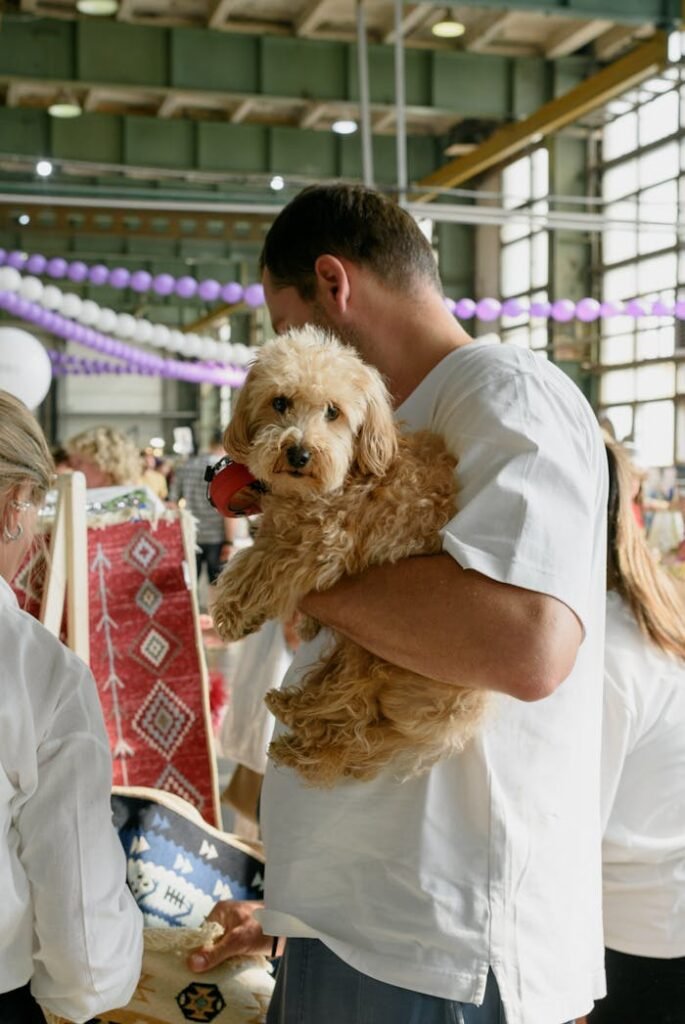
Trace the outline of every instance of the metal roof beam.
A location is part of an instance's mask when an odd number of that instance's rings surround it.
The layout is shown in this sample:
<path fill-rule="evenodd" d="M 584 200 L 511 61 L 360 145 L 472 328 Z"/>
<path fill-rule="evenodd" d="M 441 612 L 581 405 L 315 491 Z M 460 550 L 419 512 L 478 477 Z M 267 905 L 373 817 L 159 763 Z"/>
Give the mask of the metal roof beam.
<path fill-rule="evenodd" d="M 502 30 L 513 17 L 515 12 L 506 11 L 493 14 L 484 15 L 477 21 L 472 29 L 468 30 L 463 39 L 465 49 L 478 52 L 487 46 Z"/>
<path fill-rule="evenodd" d="M 536 140 L 555 132 L 601 106 L 645 79 L 659 73 L 668 62 L 666 33 L 659 32 L 648 42 L 585 80 L 567 93 L 545 104 L 529 117 L 518 123 L 502 127 L 471 153 L 454 160 L 422 179 L 418 184 L 424 187 L 412 197 L 419 201 L 430 201 L 438 195 L 440 189 L 455 187 L 493 167 L 510 160 Z"/>
<path fill-rule="evenodd" d="M 315 31 L 323 19 L 323 11 L 327 4 L 327 0 L 314 0 L 314 2 L 307 5 L 295 21 L 295 31 L 298 36 L 305 36 Z"/>
<path fill-rule="evenodd" d="M 596 19 L 591 21 L 574 23 L 560 30 L 547 42 L 545 53 L 545 59 L 558 59 L 569 55 L 596 39 L 611 28 L 612 24 L 609 20 Z"/>
<path fill-rule="evenodd" d="M 409 10 L 403 17 L 400 28 L 403 39 L 408 35 L 423 22 L 434 9 L 432 4 L 428 3 L 421 3 L 409 8 Z M 391 45 L 395 42 L 396 34 L 395 29 L 394 24 L 386 33 L 383 38 L 383 42 L 387 45 Z"/>

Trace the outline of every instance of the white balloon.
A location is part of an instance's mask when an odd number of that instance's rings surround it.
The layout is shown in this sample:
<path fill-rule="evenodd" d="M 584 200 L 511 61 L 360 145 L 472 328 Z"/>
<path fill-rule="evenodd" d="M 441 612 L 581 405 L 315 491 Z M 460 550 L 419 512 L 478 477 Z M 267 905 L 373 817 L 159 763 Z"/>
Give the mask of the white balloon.
<path fill-rule="evenodd" d="M 232 346 L 230 342 L 226 341 L 222 341 L 218 343 L 217 359 L 228 364 L 232 359 Z"/>
<path fill-rule="evenodd" d="M 69 318 L 74 319 L 78 319 L 82 309 L 83 301 L 76 293 L 67 293 L 63 295 L 60 309 L 60 313 Z"/>
<path fill-rule="evenodd" d="M 171 333 L 169 328 L 162 324 L 155 324 L 152 329 L 152 335 L 150 341 L 153 346 L 161 348 L 166 348 L 168 345 Z"/>
<path fill-rule="evenodd" d="M 185 342 L 185 335 L 180 330 L 172 329 L 170 333 L 170 337 L 166 347 L 172 352 L 180 352 L 182 349 Z"/>
<path fill-rule="evenodd" d="M 26 299 L 35 302 L 39 301 L 42 295 L 44 287 L 42 282 L 37 277 L 29 276 L 22 279 L 19 291 L 20 295 Z"/>
<path fill-rule="evenodd" d="M 100 307 L 93 301 L 88 299 L 83 301 L 81 311 L 78 318 L 81 323 L 87 326 L 93 326 L 98 318 L 100 311 Z"/>
<path fill-rule="evenodd" d="M 152 324 L 147 320 L 143 319 L 139 319 L 136 324 L 134 335 L 135 340 L 140 343 L 146 343 L 150 341 L 152 334 Z"/>
<path fill-rule="evenodd" d="M 0 332 L 0 388 L 20 399 L 31 409 L 35 409 L 44 399 L 48 392 L 52 376 L 52 368 L 50 360 L 44 347 L 37 339 L 27 332 L 13 327 L 1 327 Z"/>
<path fill-rule="evenodd" d="M 0 290 L 5 291 L 19 291 L 22 282 L 22 278 L 18 271 L 12 267 L 2 267 L 0 270 Z"/>
<path fill-rule="evenodd" d="M 53 310 L 58 310 L 61 306 L 63 294 L 57 286 L 53 285 L 46 285 L 43 290 L 40 302 L 46 309 Z"/>
<path fill-rule="evenodd" d="M 114 332 L 120 337 L 124 339 L 132 338 L 135 332 L 137 321 L 132 315 L 125 313 L 121 313 L 117 315 L 117 320 Z"/>

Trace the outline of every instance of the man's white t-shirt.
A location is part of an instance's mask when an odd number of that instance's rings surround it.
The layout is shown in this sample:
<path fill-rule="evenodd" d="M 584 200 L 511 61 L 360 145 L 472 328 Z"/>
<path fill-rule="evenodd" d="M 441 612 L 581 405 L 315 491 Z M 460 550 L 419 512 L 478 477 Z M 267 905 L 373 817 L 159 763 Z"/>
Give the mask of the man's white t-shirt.
<path fill-rule="evenodd" d="M 634 955 L 659 958 L 685 957 L 685 663 L 667 655 L 644 636 L 627 606 L 617 594 L 609 593 L 607 604 L 605 684 L 602 766 L 602 809 L 605 825 L 603 855 L 605 945 L 611 949 Z"/>
<path fill-rule="evenodd" d="M 604 992 L 601 896 L 599 778 L 605 591 L 606 460 L 601 434 L 582 394 L 563 372 L 533 353 L 487 339 L 457 349 L 432 370 L 396 412 L 409 431 L 428 427 L 441 434 L 458 459 L 459 512 L 444 530 L 444 549 L 462 565 L 500 581 L 552 595 L 569 606 L 583 623 L 584 638 L 572 673 L 550 698 L 530 704 L 496 693 L 484 728 L 461 755 L 442 762 L 425 774 L 399 783 L 390 770 L 369 782 L 350 782 L 325 790 L 303 786 L 295 772 L 269 764 L 262 798 L 262 823 L 267 852 L 265 932 L 290 936 L 316 936 L 349 965 L 383 982 L 453 1000 L 481 1004 L 490 966 L 501 988 L 508 1024 L 560 1024 L 586 1012 Z M 324 649 L 329 637 L 325 631 L 300 650 L 284 684 L 293 686 Z"/>

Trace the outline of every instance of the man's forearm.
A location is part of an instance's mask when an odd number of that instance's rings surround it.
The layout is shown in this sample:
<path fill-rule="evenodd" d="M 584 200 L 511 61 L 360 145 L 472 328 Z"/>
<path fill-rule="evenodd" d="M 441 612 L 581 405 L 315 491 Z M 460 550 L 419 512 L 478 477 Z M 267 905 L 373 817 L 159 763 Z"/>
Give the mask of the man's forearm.
<path fill-rule="evenodd" d="M 547 696 L 570 673 L 581 637 L 581 626 L 573 613 L 563 604 L 551 597 L 491 580 L 477 572 L 464 570 L 448 554 L 413 558 L 372 568 L 358 576 L 345 578 L 328 591 L 308 595 L 301 604 L 302 610 L 388 661 L 425 676 L 458 685 L 498 690 L 527 701 Z"/>

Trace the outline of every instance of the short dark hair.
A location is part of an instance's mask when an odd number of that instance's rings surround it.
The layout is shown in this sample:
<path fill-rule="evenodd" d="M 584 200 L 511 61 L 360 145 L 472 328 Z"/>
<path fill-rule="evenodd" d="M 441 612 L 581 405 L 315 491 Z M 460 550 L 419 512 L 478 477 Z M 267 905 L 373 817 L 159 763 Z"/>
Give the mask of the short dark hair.
<path fill-rule="evenodd" d="M 391 287 L 406 289 L 422 278 L 442 290 L 436 263 L 431 247 L 413 218 L 395 202 L 376 191 L 359 185 L 334 184 L 308 187 L 298 194 L 278 215 L 266 235 L 260 259 L 261 270 L 267 269 L 276 288 L 294 286 L 303 299 L 310 300 L 315 296 L 315 262 L 320 255 L 327 254 L 345 258 L 367 267 Z"/>

